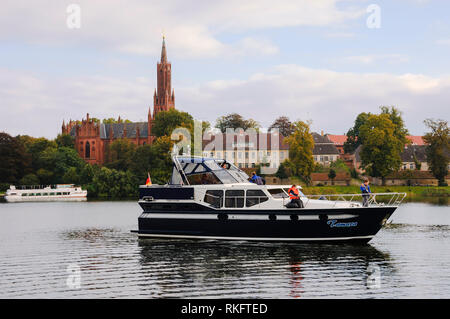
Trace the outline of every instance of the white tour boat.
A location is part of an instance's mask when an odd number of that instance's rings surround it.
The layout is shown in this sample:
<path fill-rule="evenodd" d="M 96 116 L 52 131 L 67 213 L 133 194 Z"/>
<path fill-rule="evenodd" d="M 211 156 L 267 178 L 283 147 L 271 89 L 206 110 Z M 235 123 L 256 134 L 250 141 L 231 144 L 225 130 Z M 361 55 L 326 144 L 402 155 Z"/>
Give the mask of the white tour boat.
<path fill-rule="evenodd" d="M 87 197 L 87 191 L 82 189 L 80 186 L 76 186 L 72 184 L 57 184 L 59 185 L 39 186 L 10 186 L 5 195 L 5 200 L 8 202 L 37 202 L 60 201 L 86 201 Z"/>

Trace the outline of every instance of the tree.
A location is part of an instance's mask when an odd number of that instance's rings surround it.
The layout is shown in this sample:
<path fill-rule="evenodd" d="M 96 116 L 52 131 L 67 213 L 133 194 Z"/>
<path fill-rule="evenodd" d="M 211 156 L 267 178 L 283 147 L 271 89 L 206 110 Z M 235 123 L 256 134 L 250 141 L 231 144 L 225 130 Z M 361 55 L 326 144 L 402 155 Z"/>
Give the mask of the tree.
<path fill-rule="evenodd" d="M 157 137 L 165 136 L 169 136 L 172 134 L 173 130 L 179 127 L 187 128 L 193 134 L 194 122 L 193 117 L 188 113 L 179 111 L 174 109 L 170 109 L 170 110 L 157 113 L 154 120 L 152 124 L 152 133 Z"/>
<path fill-rule="evenodd" d="M 286 142 L 289 146 L 289 165 L 293 173 L 303 179 L 308 185 L 310 182 L 310 176 L 315 167 L 313 156 L 314 140 L 310 132 L 310 128 L 308 124 L 302 121 L 298 121 L 294 123 L 294 132 L 290 136 L 286 138 Z"/>
<path fill-rule="evenodd" d="M 145 145 L 137 149 L 133 157 L 132 163 L 129 170 L 135 175 L 140 183 L 143 183 L 146 179 L 149 172 L 151 176 L 152 182 L 156 184 L 164 184 L 169 180 L 172 170 L 171 151 L 173 146 L 173 142 L 168 135 L 163 137 L 157 138 L 152 145 Z"/>
<path fill-rule="evenodd" d="M 426 151 L 427 155 L 427 160 L 430 170 L 438 181 L 438 186 L 443 186 L 447 185 L 445 179 L 448 173 L 449 157 L 449 129 L 448 122 L 443 120 L 437 120 L 427 119 L 423 122 L 431 131 L 423 137 L 424 141 L 428 144 Z"/>
<path fill-rule="evenodd" d="M 59 134 L 55 140 L 56 143 L 58 147 L 74 147 L 75 139 L 69 134 Z"/>
<path fill-rule="evenodd" d="M 42 157 L 43 152 L 49 149 L 54 149 L 56 150 L 58 146 L 56 142 L 49 140 L 45 138 L 35 138 L 28 136 L 19 136 L 17 137 L 24 147 L 27 153 L 29 153 L 31 157 L 31 162 L 33 171 L 37 172 L 40 168 L 50 166 L 45 163 L 45 161 Z"/>
<path fill-rule="evenodd" d="M 67 171 L 64 174 L 62 178 L 62 180 L 64 183 L 71 184 L 80 184 L 80 177 L 77 171 L 77 168 L 75 167 L 69 167 Z"/>
<path fill-rule="evenodd" d="M 345 163 L 342 159 L 337 159 L 337 160 L 333 162 L 330 164 L 330 168 L 334 169 L 337 172 L 341 172 L 350 173 L 350 169 Z"/>
<path fill-rule="evenodd" d="M 360 155 L 362 163 L 362 167 L 371 177 L 380 177 L 384 186 L 386 176 L 400 168 L 402 162 L 400 156 L 405 144 L 405 138 L 396 135 L 396 130 L 397 126 L 391 121 L 389 114 L 383 113 L 379 115 L 370 115 L 365 124 L 361 125 L 359 134 L 363 142 Z"/>
<path fill-rule="evenodd" d="M 328 178 L 331 179 L 332 183 L 333 184 L 334 184 L 334 180 L 336 177 L 336 171 L 334 169 L 330 169 L 328 174 Z"/>
<path fill-rule="evenodd" d="M 366 113 L 364 112 L 359 114 L 355 120 L 354 125 L 353 127 L 349 129 L 346 135 L 347 136 L 347 140 L 344 144 L 344 149 L 345 153 L 353 153 L 356 149 L 361 143 L 362 142 L 359 135 L 360 135 L 360 127 L 364 124 L 365 124 L 368 118 L 371 114 L 372 113 Z"/>
<path fill-rule="evenodd" d="M 278 128 L 280 133 L 281 134 L 285 137 L 286 137 L 292 134 L 294 130 L 294 127 L 292 123 L 289 119 L 289 118 L 285 116 L 281 116 L 275 120 L 269 128 L 269 131 L 273 129 L 274 128 Z"/>
<path fill-rule="evenodd" d="M 107 118 L 108 119 L 103 119 L 102 122 L 104 124 L 108 124 L 125 123 L 131 123 L 131 121 L 127 119 L 121 119 Z M 98 122 L 100 121 L 98 120 L 97 120 Z"/>
<path fill-rule="evenodd" d="M 283 162 L 284 163 L 280 163 L 279 167 L 275 175 L 277 177 L 281 180 L 289 177 L 287 171 L 287 165 Z"/>
<path fill-rule="evenodd" d="M 253 129 L 258 130 L 260 127 L 259 123 L 252 119 L 245 120 L 242 116 L 236 113 L 232 113 L 225 116 L 222 116 L 217 119 L 215 127 L 219 129 L 222 133 L 226 133 L 227 128 L 230 128 L 234 130 L 240 128 L 244 130 L 246 130 L 250 128 L 255 128 Z"/>
<path fill-rule="evenodd" d="M 154 166 L 151 172 L 152 181 L 162 184 L 166 183 L 169 179 L 171 175 L 172 171 L 172 164 L 171 153 L 174 143 L 169 136 L 163 136 L 155 140 L 152 146 L 154 147 L 154 152 L 159 155 L 155 157 L 154 162 Z"/>
<path fill-rule="evenodd" d="M 117 198 L 121 198 L 131 196 L 136 196 L 138 191 L 138 182 L 135 177 L 131 172 L 119 171 L 114 169 L 110 169 L 106 167 L 102 167 L 101 169 L 95 171 L 95 174 L 91 183 L 88 188 L 88 193 L 91 189 L 95 194 L 102 196 L 114 197 Z"/>
<path fill-rule="evenodd" d="M 123 171 L 127 171 L 131 164 L 133 156 L 136 150 L 136 145 L 129 140 L 124 138 L 115 140 L 107 147 L 105 157 L 105 166 L 109 168 L 118 170 Z"/>
<path fill-rule="evenodd" d="M 31 161 L 31 157 L 27 153 L 24 147 L 17 138 L 15 138 L 6 133 L 0 132 L 0 182 L 10 183 L 14 183 L 20 179 L 25 175 L 30 172 Z"/>
<path fill-rule="evenodd" d="M 39 179 L 35 174 L 31 173 L 26 175 L 19 181 L 20 185 L 39 185 L 40 183 Z"/>
<path fill-rule="evenodd" d="M 411 143 L 407 140 L 406 136 L 408 135 L 408 131 L 405 126 L 403 120 L 401 116 L 401 112 L 396 108 L 393 106 L 389 107 L 385 106 L 381 106 L 380 108 L 382 112 L 380 113 L 383 114 L 387 114 L 394 125 L 395 126 L 394 130 L 394 134 L 398 139 L 402 140 L 404 144 L 406 144 Z"/>
<path fill-rule="evenodd" d="M 67 171 L 71 168 L 79 169 L 84 166 L 84 162 L 79 156 L 77 152 L 74 148 L 68 147 L 64 147 L 56 148 L 50 147 L 41 152 L 39 163 L 40 169 L 44 169 L 46 172 L 50 172 L 52 174 L 44 174 L 44 180 L 40 183 L 47 184 L 55 184 L 63 182 L 63 178 Z M 50 175 L 53 177 L 48 180 L 48 178 Z"/>

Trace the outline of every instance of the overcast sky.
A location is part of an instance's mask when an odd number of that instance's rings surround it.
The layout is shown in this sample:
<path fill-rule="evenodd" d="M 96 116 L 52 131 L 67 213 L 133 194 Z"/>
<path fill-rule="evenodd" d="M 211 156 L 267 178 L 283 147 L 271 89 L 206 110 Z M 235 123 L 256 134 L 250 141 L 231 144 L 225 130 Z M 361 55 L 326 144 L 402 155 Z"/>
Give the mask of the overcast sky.
<path fill-rule="evenodd" d="M 91 117 L 106 118 L 120 116 L 135 121 L 146 121 L 148 109 L 153 103 L 153 94 L 156 83 L 156 63 L 160 57 L 162 33 L 166 35 L 168 57 L 172 65 L 172 84 L 175 90 L 176 108 L 190 113 L 197 119 L 210 121 L 212 125 L 219 116 L 234 112 L 256 119 L 264 127 L 268 127 L 277 116 L 286 115 L 292 119 L 311 120 L 313 130 L 336 134 L 345 134 L 359 112 L 379 112 L 379 105 L 395 105 L 401 110 L 411 135 L 422 135 L 426 130 L 423 121 L 426 117 L 449 120 L 450 82 L 450 2 L 435 0 L 342 1 L 334 0 L 244 0 L 176 0 L 154 1 L 120 0 L 96 1 L 7 0 L 0 3 L 0 129 L 13 135 L 24 134 L 54 138 L 60 131 L 63 120 L 84 118 L 89 111 Z M 81 8 L 80 28 L 67 28 L 67 7 L 74 2 Z M 375 11 L 369 10 L 372 3 L 380 9 L 380 20 L 373 20 Z"/>

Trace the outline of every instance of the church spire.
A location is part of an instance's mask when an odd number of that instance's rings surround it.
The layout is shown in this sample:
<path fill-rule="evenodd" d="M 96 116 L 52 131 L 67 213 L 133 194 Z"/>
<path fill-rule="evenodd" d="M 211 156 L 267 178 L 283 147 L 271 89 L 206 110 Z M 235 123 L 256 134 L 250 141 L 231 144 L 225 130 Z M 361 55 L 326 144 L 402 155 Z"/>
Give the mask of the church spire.
<path fill-rule="evenodd" d="M 167 63 L 167 56 L 165 42 L 165 36 L 163 35 L 162 49 L 161 54 L 161 63 Z"/>
<path fill-rule="evenodd" d="M 156 91 L 154 95 L 154 106 L 153 113 L 155 114 L 160 111 L 166 111 L 174 107 L 174 98 L 171 94 L 173 94 L 173 90 L 171 86 L 171 64 L 167 58 L 167 53 L 165 43 L 165 37 L 163 36 L 162 48 L 161 55 L 161 62 L 157 62 L 157 87 Z"/>

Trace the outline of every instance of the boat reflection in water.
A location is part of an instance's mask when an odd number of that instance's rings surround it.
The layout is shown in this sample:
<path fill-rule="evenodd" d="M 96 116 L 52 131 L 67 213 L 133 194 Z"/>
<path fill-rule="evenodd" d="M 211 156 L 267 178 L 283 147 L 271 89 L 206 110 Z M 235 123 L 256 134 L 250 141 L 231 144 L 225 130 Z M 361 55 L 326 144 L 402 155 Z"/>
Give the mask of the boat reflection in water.
<path fill-rule="evenodd" d="M 157 287 L 157 296 L 166 297 L 177 297 L 181 296 L 235 298 L 235 297 L 290 298 L 323 296 L 329 298 L 350 297 L 365 294 L 372 288 L 371 269 L 376 265 L 378 273 L 394 271 L 389 262 L 390 257 L 371 246 L 312 244 L 240 242 L 152 239 L 140 239 L 139 244 L 141 259 L 141 274 L 145 274 L 147 283 L 154 283 Z"/>

